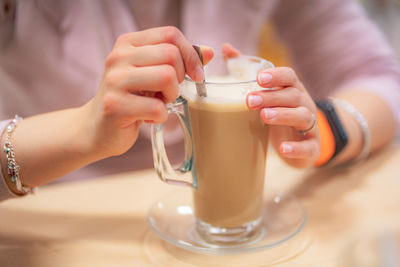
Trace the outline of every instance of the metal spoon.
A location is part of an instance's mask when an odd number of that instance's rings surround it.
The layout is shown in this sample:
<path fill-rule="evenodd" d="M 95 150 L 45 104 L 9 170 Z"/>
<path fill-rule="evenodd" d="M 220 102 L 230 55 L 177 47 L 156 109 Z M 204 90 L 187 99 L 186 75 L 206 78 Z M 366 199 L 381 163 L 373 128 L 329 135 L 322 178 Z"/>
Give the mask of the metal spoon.
<path fill-rule="evenodd" d="M 202 82 L 196 82 L 196 86 L 197 94 L 201 97 L 206 97 L 207 95 L 207 93 L 205 85 L 205 80 L 204 78 Z M 200 59 L 203 68 L 203 60 L 201 52 L 200 46 L 196 44 L 194 44 L 193 47 L 197 53 Z"/>

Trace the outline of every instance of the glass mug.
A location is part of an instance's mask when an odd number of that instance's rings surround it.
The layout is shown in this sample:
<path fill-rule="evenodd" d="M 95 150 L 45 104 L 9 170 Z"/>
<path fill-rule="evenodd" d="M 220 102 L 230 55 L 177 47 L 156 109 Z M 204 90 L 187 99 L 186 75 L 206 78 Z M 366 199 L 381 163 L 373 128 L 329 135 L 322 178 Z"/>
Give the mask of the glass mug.
<path fill-rule="evenodd" d="M 183 164 L 176 168 L 171 166 L 164 146 L 162 124 L 153 125 L 151 133 L 154 164 L 157 174 L 165 183 L 189 186 L 193 188 L 194 213 L 196 224 L 195 228 L 200 237 L 207 243 L 219 245 L 237 245 L 254 239 L 260 232 L 260 224 L 262 220 L 263 189 L 264 185 L 269 126 L 262 122 L 259 116 L 259 110 L 249 110 L 246 105 L 246 96 L 250 91 L 263 90 L 257 83 L 255 79 L 258 72 L 264 69 L 273 67 L 272 63 L 260 58 L 252 56 L 241 56 L 227 60 L 217 56 L 205 67 L 207 97 L 199 97 L 196 92 L 196 83 L 187 77 L 180 85 L 180 97 L 173 103 L 167 105 L 169 114 L 174 114 L 179 118 L 185 137 L 185 158 Z M 188 180 L 186 173 L 192 173 Z"/>

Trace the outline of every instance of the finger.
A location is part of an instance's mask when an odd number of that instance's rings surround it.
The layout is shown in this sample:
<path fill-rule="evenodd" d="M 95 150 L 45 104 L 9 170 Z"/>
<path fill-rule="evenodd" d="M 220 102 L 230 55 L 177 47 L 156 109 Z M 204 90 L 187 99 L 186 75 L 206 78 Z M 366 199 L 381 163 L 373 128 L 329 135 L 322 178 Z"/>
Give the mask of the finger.
<path fill-rule="evenodd" d="M 294 70 L 288 67 L 277 67 L 275 68 L 271 68 L 262 71 L 258 73 L 257 77 L 257 81 L 260 86 L 265 88 L 278 87 L 294 87 L 303 88 L 303 86 L 300 82 Z"/>
<path fill-rule="evenodd" d="M 261 109 L 260 114 L 261 120 L 267 124 L 272 125 L 288 126 L 293 127 L 300 131 L 305 131 L 310 129 L 314 126 L 315 122 L 315 115 L 307 108 L 303 106 L 295 108 L 265 108 Z"/>
<path fill-rule="evenodd" d="M 314 159 L 318 158 L 319 152 L 319 147 L 318 140 L 315 138 L 311 138 L 309 139 L 308 139 L 296 142 L 282 142 L 279 148 L 279 151 L 282 156 L 287 158 L 306 159 Z"/>
<path fill-rule="evenodd" d="M 135 95 L 128 93 L 122 97 L 117 94 L 109 94 L 105 97 L 104 101 L 104 108 L 106 115 L 113 116 L 117 117 L 116 122 L 119 127 L 124 128 L 129 126 L 138 121 L 152 121 L 155 123 L 162 123 L 167 120 L 168 114 L 165 104 L 160 100 L 156 98 Z"/>
<path fill-rule="evenodd" d="M 307 99 L 306 94 L 297 88 L 293 87 L 287 87 L 280 90 L 273 90 L 255 91 L 248 94 L 246 99 L 247 105 L 250 109 L 258 109 L 264 107 L 297 107 L 302 105 L 307 106 Z"/>
<path fill-rule="evenodd" d="M 230 44 L 228 43 L 224 43 L 222 47 L 222 54 L 224 58 L 225 59 L 237 57 L 241 54 L 240 51 L 235 48 Z"/>
<path fill-rule="evenodd" d="M 138 67 L 128 66 L 124 68 L 120 68 L 107 72 L 105 76 L 105 82 L 107 87 L 121 89 L 140 95 L 144 92 L 161 92 L 163 101 L 167 103 L 172 102 L 178 97 L 179 85 L 177 75 L 174 68 L 169 65 L 156 65 L 158 66 Z"/>
<path fill-rule="evenodd" d="M 118 39 L 116 43 L 117 46 L 121 44 L 129 44 L 137 47 L 140 46 L 155 44 L 168 43 L 172 44 L 178 47 L 182 56 L 185 68 L 185 72 L 195 81 L 202 81 L 204 77 L 204 73 L 201 64 L 200 60 L 196 52 L 192 46 L 180 31 L 176 27 L 170 26 L 154 28 L 142 31 L 121 35 Z"/>
<path fill-rule="evenodd" d="M 185 70 L 183 60 L 180 53 L 179 49 L 175 45 L 163 43 L 164 44 L 151 45 L 147 45 L 139 47 L 127 47 L 125 46 L 117 48 L 112 51 L 107 58 L 106 63 L 109 68 L 112 65 L 120 65 L 127 64 L 132 65 L 138 67 L 159 65 L 168 64 L 175 68 L 179 82 L 183 81 L 185 74 Z"/>
<path fill-rule="evenodd" d="M 200 49 L 203 61 L 203 66 L 208 64 L 209 61 L 213 58 L 214 54 L 214 50 L 210 47 L 204 45 L 200 45 Z"/>

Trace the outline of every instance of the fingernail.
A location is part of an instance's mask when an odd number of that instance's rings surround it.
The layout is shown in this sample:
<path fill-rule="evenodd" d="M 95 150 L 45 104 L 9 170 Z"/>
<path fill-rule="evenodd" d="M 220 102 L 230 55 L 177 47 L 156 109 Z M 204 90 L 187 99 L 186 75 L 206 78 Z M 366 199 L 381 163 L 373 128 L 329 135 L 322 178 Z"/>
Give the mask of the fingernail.
<path fill-rule="evenodd" d="M 208 46 L 202 45 L 201 44 L 200 48 L 202 56 L 203 66 L 207 65 L 209 61 L 213 58 L 214 54 L 214 52 L 212 48 Z"/>
<path fill-rule="evenodd" d="M 264 109 L 263 110 L 264 114 L 267 119 L 271 119 L 275 117 L 276 115 L 276 111 L 272 109 L 266 108 Z"/>
<path fill-rule="evenodd" d="M 202 67 L 201 66 L 197 66 L 195 70 L 195 81 L 203 81 L 204 79 L 204 72 Z"/>
<path fill-rule="evenodd" d="M 289 153 L 293 151 L 293 147 L 291 145 L 287 144 L 283 144 L 282 147 L 282 152 L 285 153 Z"/>
<path fill-rule="evenodd" d="M 261 105 L 263 100 L 261 96 L 257 95 L 249 95 L 248 98 L 248 103 L 249 107 L 256 107 L 260 105 Z"/>
<path fill-rule="evenodd" d="M 260 84 L 265 84 L 269 83 L 272 79 L 272 75 L 268 73 L 263 72 L 258 75 L 258 80 Z"/>

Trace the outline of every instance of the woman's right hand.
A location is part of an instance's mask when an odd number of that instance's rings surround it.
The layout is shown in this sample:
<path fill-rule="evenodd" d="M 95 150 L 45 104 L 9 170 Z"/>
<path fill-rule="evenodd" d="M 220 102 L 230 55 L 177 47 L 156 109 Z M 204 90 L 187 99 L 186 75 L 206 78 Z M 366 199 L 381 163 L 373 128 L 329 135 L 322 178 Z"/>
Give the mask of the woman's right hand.
<path fill-rule="evenodd" d="M 20 174 L 22 184 L 29 187 L 40 186 L 66 174 L 101 159 L 121 154 L 128 150 L 137 140 L 140 124 L 144 121 L 156 123 L 164 122 L 167 117 L 166 103 L 174 101 L 178 94 L 178 85 L 187 73 L 193 80 L 202 80 L 204 75 L 201 66 L 200 60 L 195 50 L 178 29 L 171 27 L 163 27 L 138 32 L 125 34 L 119 37 L 106 60 L 105 69 L 97 93 L 93 99 L 83 106 L 39 114 L 20 121 L 12 136 L 17 162 L 21 167 Z M 18 193 L 7 175 L 6 181 L 11 189 Z M 7 166 L 5 157 L 0 157 L 2 166 Z M 7 168 L 3 167 L 3 173 L 7 173 Z M 0 142 L 1 146 L 4 142 L 4 136 Z M 202 57 L 210 55 L 209 51 Z"/>
<path fill-rule="evenodd" d="M 151 123 L 163 123 L 167 118 L 167 111 L 165 104 L 174 101 L 178 95 L 178 84 L 183 81 L 186 72 L 193 80 L 201 81 L 204 75 L 198 55 L 192 46 L 177 28 L 168 26 L 130 33 L 122 35 L 118 38 L 111 52 L 106 59 L 105 69 L 97 95 L 85 106 L 89 116 L 90 138 L 93 149 L 104 157 L 122 154 L 134 144 L 138 136 L 139 126 L 143 121 Z"/>

